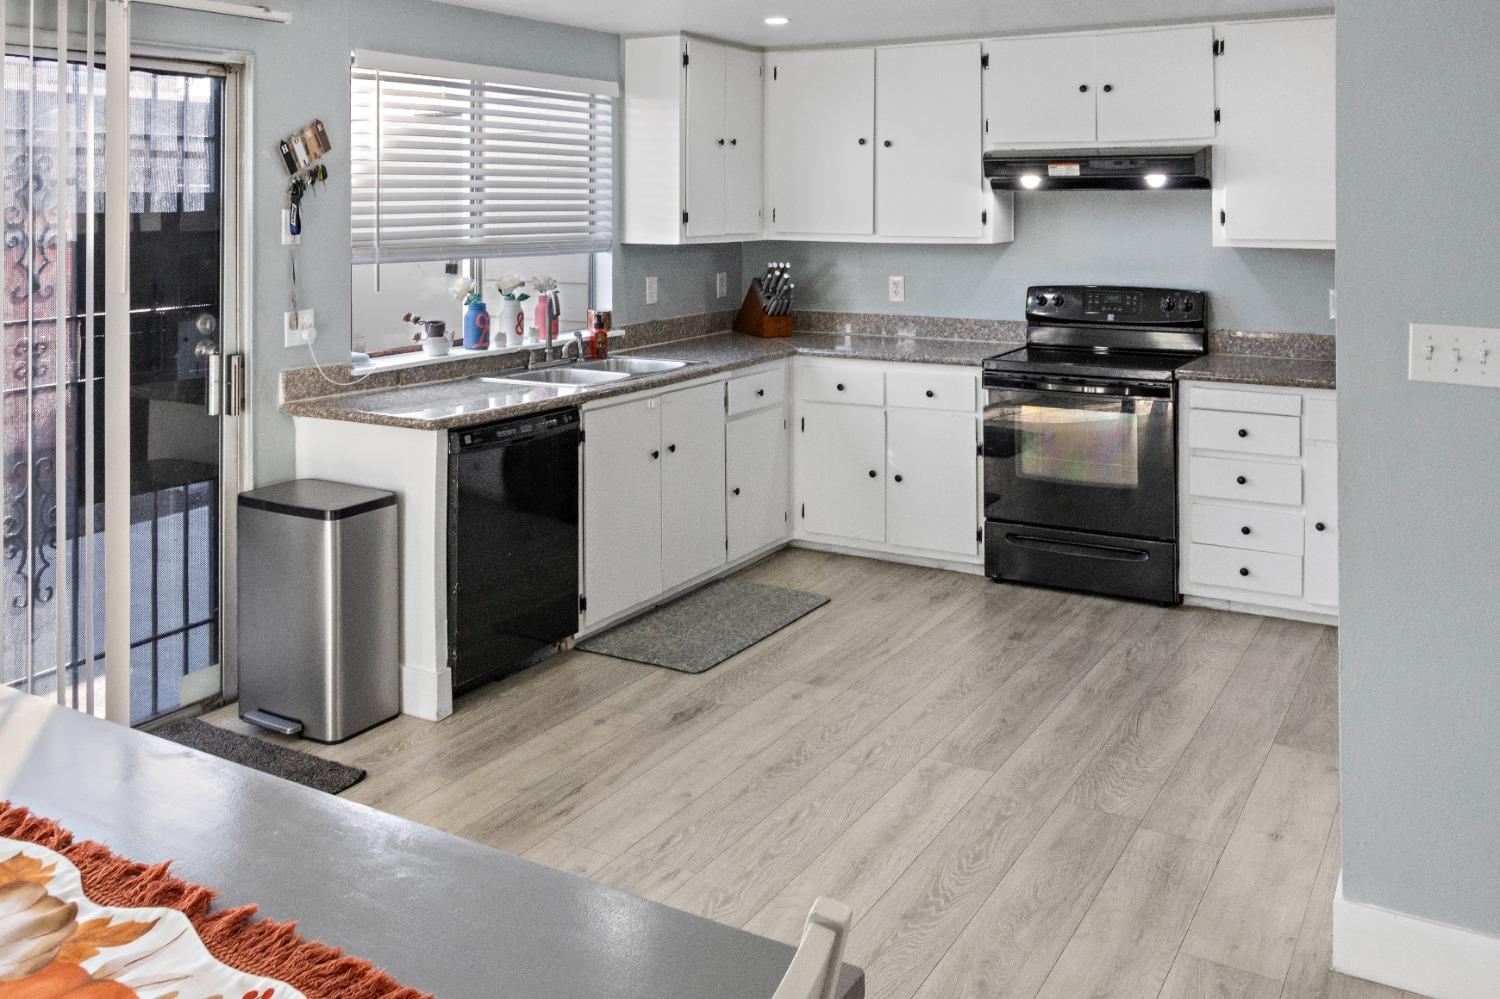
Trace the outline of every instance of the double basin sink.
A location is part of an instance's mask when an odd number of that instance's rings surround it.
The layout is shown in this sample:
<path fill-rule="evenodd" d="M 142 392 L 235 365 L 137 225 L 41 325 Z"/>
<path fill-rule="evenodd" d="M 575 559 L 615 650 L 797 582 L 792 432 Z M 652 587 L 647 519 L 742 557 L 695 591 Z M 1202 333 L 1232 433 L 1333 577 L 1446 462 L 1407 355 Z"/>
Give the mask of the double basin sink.
<path fill-rule="evenodd" d="M 684 361 L 621 357 L 601 359 L 495 376 L 481 376 L 478 380 L 488 383 L 513 384 L 537 384 L 584 387 L 641 377 L 676 370 L 689 365 Z"/>

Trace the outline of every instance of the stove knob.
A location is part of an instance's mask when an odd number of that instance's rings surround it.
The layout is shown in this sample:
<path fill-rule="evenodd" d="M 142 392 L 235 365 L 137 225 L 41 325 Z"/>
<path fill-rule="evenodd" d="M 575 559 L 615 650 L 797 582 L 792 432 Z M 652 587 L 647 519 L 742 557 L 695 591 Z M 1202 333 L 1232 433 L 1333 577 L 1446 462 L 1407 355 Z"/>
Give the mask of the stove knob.
<path fill-rule="evenodd" d="M 1053 295 L 1050 300 L 1050 304 L 1054 307 L 1060 307 L 1063 303 L 1063 298 L 1059 295 Z"/>
<path fill-rule="evenodd" d="M 1046 306 L 1048 299 L 1046 295 L 1039 294 L 1033 297 L 1033 305 L 1039 308 Z"/>
<path fill-rule="evenodd" d="M 1190 298 L 1183 298 L 1181 302 L 1181 310 L 1186 313 L 1189 313 L 1193 311 L 1195 307 L 1195 302 Z"/>
<path fill-rule="evenodd" d="M 1170 297 L 1166 297 L 1161 300 L 1160 306 L 1163 311 L 1169 313 L 1175 310 L 1176 306 L 1175 300 Z"/>

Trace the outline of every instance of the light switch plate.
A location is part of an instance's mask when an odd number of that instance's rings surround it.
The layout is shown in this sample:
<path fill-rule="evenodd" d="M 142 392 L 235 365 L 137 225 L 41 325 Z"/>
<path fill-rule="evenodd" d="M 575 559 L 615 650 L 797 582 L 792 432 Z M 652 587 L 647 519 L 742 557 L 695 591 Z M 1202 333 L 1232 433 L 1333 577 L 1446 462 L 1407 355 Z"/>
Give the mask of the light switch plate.
<path fill-rule="evenodd" d="M 1409 380 L 1469 385 L 1500 387 L 1500 329 L 1424 324 L 1410 324 Z"/>
<path fill-rule="evenodd" d="M 658 277 L 654 276 L 648 276 L 645 281 L 645 302 L 649 305 L 657 304 L 659 295 Z"/>
<path fill-rule="evenodd" d="M 284 313 L 284 347 L 291 348 L 311 344 L 316 339 L 315 316 L 313 309 L 303 309 L 294 314 L 290 312 Z"/>
<path fill-rule="evenodd" d="M 717 298 L 723 298 L 728 295 L 727 272 L 717 272 L 715 276 L 715 293 Z"/>
<path fill-rule="evenodd" d="M 889 302 L 904 302 L 904 276 L 898 275 L 891 275 L 889 278 Z"/>

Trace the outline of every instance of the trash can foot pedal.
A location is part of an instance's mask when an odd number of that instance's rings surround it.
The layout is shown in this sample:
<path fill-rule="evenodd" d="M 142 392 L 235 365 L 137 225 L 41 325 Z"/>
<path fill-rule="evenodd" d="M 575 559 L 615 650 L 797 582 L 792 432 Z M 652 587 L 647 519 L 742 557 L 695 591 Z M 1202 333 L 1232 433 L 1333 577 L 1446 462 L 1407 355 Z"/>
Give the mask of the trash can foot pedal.
<path fill-rule="evenodd" d="M 240 717 L 245 721 L 255 726 L 289 736 L 299 735 L 303 730 L 302 722 L 285 718 L 267 711 L 257 709 L 245 713 Z"/>

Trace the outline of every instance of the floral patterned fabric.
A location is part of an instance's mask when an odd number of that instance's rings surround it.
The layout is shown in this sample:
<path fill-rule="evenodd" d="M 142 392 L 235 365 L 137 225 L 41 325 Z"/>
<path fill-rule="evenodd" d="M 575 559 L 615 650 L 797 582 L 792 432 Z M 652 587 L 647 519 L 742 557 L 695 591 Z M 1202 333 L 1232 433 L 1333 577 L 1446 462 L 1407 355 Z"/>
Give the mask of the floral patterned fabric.
<path fill-rule="evenodd" d="M 303 994 L 283 982 L 240 972 L 214 959 L 185 914 L 171 908 L 126 908 L 98 906 L 85 895 L 78 870 L 62 855 L 35 844 L 0 837 L 0 999 L 304 999 Z"/>

